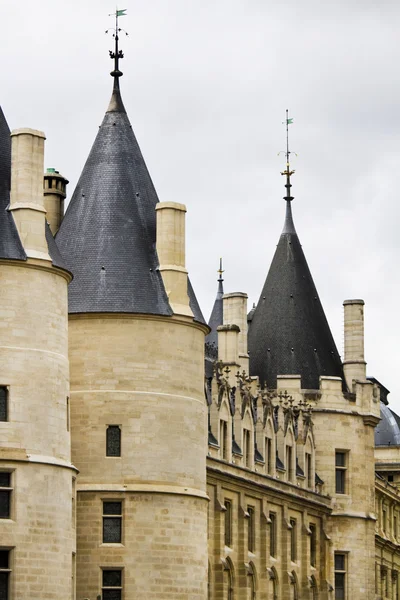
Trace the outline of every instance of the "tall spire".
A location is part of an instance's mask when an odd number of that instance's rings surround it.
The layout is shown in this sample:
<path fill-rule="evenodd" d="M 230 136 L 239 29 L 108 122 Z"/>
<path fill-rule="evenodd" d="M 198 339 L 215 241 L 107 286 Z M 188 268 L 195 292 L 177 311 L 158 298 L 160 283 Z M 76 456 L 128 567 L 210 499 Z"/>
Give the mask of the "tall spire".
<path fill-rule="evenodd" d="M 212 331 L 207 335 L 206 339 L 206 343 L 213 345 L 216 349 L 218 346 L 218 337 L 217 330 L 218 326 L 223 325 L 223 296 L 224 292 L 223 285 L 223 281 L 224 281 L 222 276 L 224 272 L 222 265 L 222 258 L 220 258 L 220 262 L 218 271 L 218 286 L 216 298 L 213 307 L 208 324 Z"/>
<path fill-rule="evenodd" d="M 257 376 L 271 387 L 276 387 L 278 375 L 300 375 L 303 389 L 319 389 L 319 377 L 324 375 L 344 378 L 342 364 L 311 274 L 293 223 L 291 204 L 292 200 L 290 179 L 294 172 L 290 167 L 290 155 L 288 133 L 288 127 L 293 121 L 286 110 L 286 169 L 282 173 L 286 178 L 286 216 L 283 230 L 257 306 L 252 316 L 248 337 L 250 361 L 250 375 Z"/>
<path fill-rule="evenodd" d="M 114 60 L 114 69 L 110 73 L 114 80 L 112 97 L 107 112 L 126 112 L 120 94 L 119 78 L 123 75 L 122 71 L 119 68 L 119 62 L 124 56 L 123 52 L 119 48 L 119 34 L 122 30 L 128 36 L 127 32 L 119 27 L 118 18 L 126 15 L 126 9 L 120 10 L 117 9 L 115 13 L 110 14 L 109 16 L 115 16 L 115 28 L 110 28 L 105 32 L 113 31 L 113 36 L 115 44 L 114 51 L 110 50 L 109 52 L 110 58 Z"/>
<path fill-rule="evenodd" d="M 285 122 L 286 126 L 286 150 L 285 154 L 286 158 L 286 169 L 280 174 L 286 177 L 286 181 L 285 185 L 286 189 L 286 196 L 283 198 L 286 202 L 286 215 L 283 229 L 282 233 L 295 233 L 295 228 L 294 226 L 291 208 L 291 203 L 294 198 L 291 194 L 291 187 L 292 187 L 290 178 L 296 172 L 290 168 L 290 156 L 291 152 L 289 149 L 289 125 L 293 123 L 293 118 L 288 117 L 289 112 L 286 108 L 286 118 Z"/>

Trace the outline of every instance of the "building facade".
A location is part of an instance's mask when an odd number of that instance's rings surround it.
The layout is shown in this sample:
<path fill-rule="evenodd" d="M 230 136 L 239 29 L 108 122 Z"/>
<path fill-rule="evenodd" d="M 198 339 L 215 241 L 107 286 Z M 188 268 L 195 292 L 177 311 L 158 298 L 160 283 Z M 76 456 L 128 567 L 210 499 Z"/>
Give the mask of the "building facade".
<path fill-rule="evenodd" d="M 224 293 L 221 267 L 216 300 L 209 323 L 205 323 L 187 272 L 185 258 L 185 205 L 159 201 L 121 98 L 119 60 L 115 62 L 111 102 L 64 216 L 67 179 L 52 168 L 44 172 L 44 133 L 30 129 L 9 130 L 4 114 L 0 117 L 0 600 L 127 600 L 141 598 L 148 600 L 346 600 L 399 599 L 398 573 L 400 566 L 400 420 L 388 407 L 386 387 L 366 376 L 364 352 L 364 301 L 344 301 L 345 361 L 339 356 L 293 222 L 290 165 L 286 169 L 286 213 L 283 230 L 258 303 L 248 313 L 246 293 Z"/>

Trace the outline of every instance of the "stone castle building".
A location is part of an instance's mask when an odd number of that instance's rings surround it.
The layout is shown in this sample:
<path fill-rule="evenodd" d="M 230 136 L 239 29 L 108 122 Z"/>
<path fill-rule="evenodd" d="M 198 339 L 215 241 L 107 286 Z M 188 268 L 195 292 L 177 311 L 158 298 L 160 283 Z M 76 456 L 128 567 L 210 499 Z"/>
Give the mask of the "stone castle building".
<path fill-rule="evenodd" d="M 216 299 L 208 327 L 189 280 L 185 262 L 185 205 L 159 201 L 122 101 L 117 58 L 111 101 L 64 217 L 67 180 L 53 168 L 44 173 L 44 133 L 29 128 L 11 131 L 0 108 L 0 600 L 302 600 L 399 600 L 400 542 L 400 419 L 388 408 L 388 390 L 375 379 L 367 377 L 364 355 L 364 301 L 344 301 L 345 361 L 340 358 L 294 226 L 289 165 L 286 170 L 286 214 L 283 230 L 257 306 L 248 312 L 246 293 L 224 293 L 221 268 Z"/>

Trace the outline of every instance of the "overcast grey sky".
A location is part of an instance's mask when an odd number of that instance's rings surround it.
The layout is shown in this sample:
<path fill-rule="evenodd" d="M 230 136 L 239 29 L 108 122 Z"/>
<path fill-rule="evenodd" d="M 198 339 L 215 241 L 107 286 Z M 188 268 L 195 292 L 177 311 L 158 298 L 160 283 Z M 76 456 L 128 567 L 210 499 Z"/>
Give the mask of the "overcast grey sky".
<path fill-rule="evenodd" d="M 400 290 L 398 234 L 400 210 L 397 195 L 398 166 L 400 162 L 400 88 L 398 70 L 400 62 L 400 4 L 394 0 L 335 0 L 329 4 L 314 0 L 128 0 L 118 8 L 127 8 L 127 16 L 119 20 L 130 36 L 121 36 L 123 78 L 121 84 L 124 102 L 161 201 L 175 201 L 187 204 L 187 265 L 204 315 L 208 319 L 216 291 L 218 260 L 223 255 L 225 271 L 225 291 L 246 291 L 250 302 L 257 302 L 282 228 L 284 216 L 283 157 L 276 154 L 285 147 L 284 119 L 286 107 L 295 121 L 290 130 L 292 149 L 299 154 L 293 162 L 293 210 L 296 227 L 340 353 L 343 348 L 343 299 L 361 297 L 365 300 L 367 371 L 391 389 L 391 407 L 400 412 L 399 352 L 397 344 L 400 331 L 398 300 Z M 69 197 L 73 191 L 108 104 L 112 85 L 108 52 L 113 42 L 103 32 L 114 23 L 107 15 L 116 8 L 104 0 L 69 1 L 49 0 L 0 1 L 2 76 L 0 103 L 11 128 L 29 126 L 47 132 L 46 166 L 58 168 L 70 181 Z"/>

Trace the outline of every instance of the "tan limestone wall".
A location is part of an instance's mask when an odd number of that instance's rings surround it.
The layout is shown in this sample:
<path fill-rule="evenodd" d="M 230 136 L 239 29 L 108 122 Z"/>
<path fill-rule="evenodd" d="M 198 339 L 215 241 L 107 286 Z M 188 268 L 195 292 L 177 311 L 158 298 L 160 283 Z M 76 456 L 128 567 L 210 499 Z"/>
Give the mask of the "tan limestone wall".
<path fill-rule="evenodd" d="M 0 422 L 0 470 L 11 472 L 11 519 L 0 519 L 0 547 L 11 548 L 11 597 L 16 599 L 43 600 L 70 600 L 74 597 L 72 590 L 72 554 L 75 549 L 72 509 L 72 477 L 76 474 L 70 464 L 70 441 L 67 417 L 67 397 L 69 393 L 69 382 L 67 344 L 67 280 L 47 263 L 33 261 L 14 263 L 0 263 L 0 384 L 9 387 L 9 413 L 7 422 Z"/>
<path fill-rule="evenodd" d="M 191 497 L 183 497 L 179 495 L 103 492 L 102 494 L 80 492 L 78 498 L 78 514 L 79 548 L 77 560 L 78 581 L 77 598 L 95 598 L 101 594 L 102 568 L 108 567 L 123 568 L 123 599 L 138 598 L 172 600 L 205 600 L 207 583 L 207 564 L 204 559 L 207 531 L 207 500 Z M 122 544 L 102 544 L 102 500 L 108 499 L 123 500 Z"/>
<path fill-rule="evenodd" d="M 98 316 L 70 316 L 71 411 L 72 453 L 80 472 L 78 483 L 79 506 L 77 579 L 79 589 L 90 598 L 98 587 L 103 563 L 117 554 L 118 565 L 124 569 L 124 580 L 130 591 L 127 597 L 205 599 L 206 589 L 207 545 L 207 501 L 205 493 L 207 432 L 207 413 L 204 395 L 204 331 L 190 320 L 122 315 Z M 124 508 L 129 516 L 124 521 L 124 548 L 101 548 L 101 501 L 111 493 L 119 495 L 125 490 Z M 106 457 L 106 428 L 109 424 L 121 426 L 122 446 L 121 457 Z M 85 530 L 87 519 L 91 519 L 91 534 Z M 89 578 L 91 589 L 87 592 L 82 590 Z M 156 552 L 147 552 L 154 544 L 158 547 Z M 163 539 L 167 533 L 171 541 L 164 544 Z"/>

